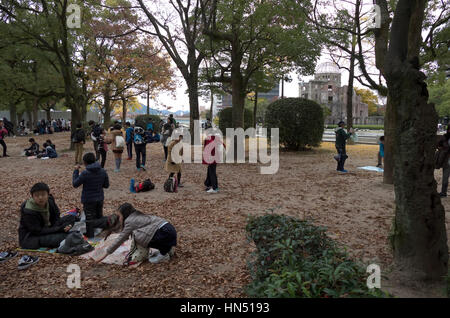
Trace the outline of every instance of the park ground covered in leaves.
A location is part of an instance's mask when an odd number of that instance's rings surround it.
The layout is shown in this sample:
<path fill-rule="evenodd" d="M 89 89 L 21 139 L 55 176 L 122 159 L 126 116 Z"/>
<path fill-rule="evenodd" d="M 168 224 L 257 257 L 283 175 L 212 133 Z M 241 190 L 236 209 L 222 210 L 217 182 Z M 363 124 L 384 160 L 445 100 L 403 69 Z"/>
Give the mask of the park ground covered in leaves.
<path fill-rule="evenodd" d="M 344 175 L 336 172 L 333 144 L 323 143 L 321 147 L 307 152 L 280 152 L 280 169 L 276 175 L 261 175 L 256 164 L 221 164 L 217 169 L 220 190 L 218 194 L 205 194 L 203 183 L 206 176 L 206 166 L 199 164 L 184 164 L 182 180 L 186 186 L 174 194 L 164 192 L 162 185 L 168 175 L 163 169 L 163 149 L 160 143 L 147 146 L 147 172 L 136 172 L 134 161 L 123 160 L 121 172 L 115 174 L 112 154 L 108 153 L 106 168 L 110 177 L 111 187 L 105 191 L 104 214 L 112 214 L 121 203 L 130 202 L 139 210 L 167 218 L 178 230 L 178 244 L 175 257 L 169 262 L 155 265 L 146 262 L 135 269 L 107 264 L 94 265 L 93 261 L 62 255 L 39 253 L 40 262 L 25 271 L 17 271 L 17 258 L 0 265 L 0 297 L 247 297 L 246 288 L 251 281 L 248 263 L 255 248 L 254 243 L 247 240 L 246 228 L 248 216 L 259 216 L 269 213 L 281 214 L 309 220 L 315 225 L 327 227 L 327 234 L 345 247 L 352 258 L 367 263 L 380 264 L 383 275 L 382 286 L 397 296 L 431 296 L 426 291 L 401 289 L 392 281 L 384 279 L 392 267 L 392 258 L 388 242 L 388 237 L 394 211 L 394 187 L 382 184 L 382 173 L 359 170 L 359 166 L 375 165 L 377 160 L 377 146 L 361 145 L 348 146 L 349 158 L 345 167 L 351 172 Z M 41 144 L 50 137 L 63 157 L 50 160 L 29 160 L 19 155 L 29 142 L 27 137 L 7 138 L 9 158 L 0 158 L 0 211 L 2 218 L 0 230 L 0 250 L 18 249 L 19 206 L 29 195 L 30 187 L 37 182 L 45 182 L 49 185 L 58 205 L 62 211 L 80 206 L 81 189 L 72 188 L 72 175 L 74 163 L 74 152 L 69 152 L 69 137 L 67 133 L 34 137 Z M 156 189 L 148 193 L 132 194 L 128 191 L 130 178 L 142 180 L 148 177 L 156 184 Z M 78 264 L 81 269 L 81 289 L 69 289 L 66 284 L 68 275 L 67 268 L 69 264 Z M 450 200 L 443 199 L 446 210 L 450 212 Z M 87 142 L 85 149 L 92 151 L 92 142 Z M 436 178 L 440 184 L 441 172 L 436 172 Z M 447 227 L 450 222 L 450 215 L 447 211 Z"/>

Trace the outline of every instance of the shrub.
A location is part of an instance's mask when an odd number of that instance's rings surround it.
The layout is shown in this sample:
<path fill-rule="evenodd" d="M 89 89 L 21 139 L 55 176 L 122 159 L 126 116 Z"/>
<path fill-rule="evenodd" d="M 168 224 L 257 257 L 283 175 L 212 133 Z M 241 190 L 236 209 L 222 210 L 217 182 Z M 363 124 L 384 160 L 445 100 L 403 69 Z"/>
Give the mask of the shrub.
<path fill-rule="evenodd" d="M 251 297 L 286 297 L 291 298 L 298 297 L 302 298 L 329 297 L 380 297 L 388 295 L 377 289 L 369 290 L 366 285 L 367 274 L 363 265 L 350 259 L 345 251 L 338 247 L 337 243 L 326 235 L 326 228 L 314 226 L 311 222 L 299 220 L 291 217 L 271 214 L 260 217 L 250 217 L 246 228 L 248 239 L 255 242 L 257 249 L 254 255 L 254 260 L 249 265 L 253 281 L 246 288 L 247 294 Z"/>
<path fill-rule="evenodd" d="M 321 143 L 324 130 L 324 117 L 322 107 L 314 101 L 301 98 L 284 98 L 276 101 L 270 104 L 265 114 L 265 122 L 269 134 L 271 128 L 279 128 L 279 136 L 280 144 L 289 150 L 302 150 L 308 147 L 317 147 Z"/>
<path fill-rule="evenodd" d="M 226 136 L 226 128 L 231 128 L 233 127 L 232 116 L 232 107 L 228 107 L 221 110 L 218 115 L 219 121 L 219 128 L 224 136 L 225 134 Z M 248 128 L 253 127 L 253 113 L 252 111 L 248 109 L 244 109 L 244 131 Z"/>
<path fill-rule="evenodd" d="M 148 123 L 150 118 L 152 118 L 153 128 L 154 126 L 154 132 L 159 132 L 160 130 L 160 120 L 161 120 L 160 116 L 156 115 L 138 115 L 135 119 L 135 126 L 139 126 L 145 129 Z"/>

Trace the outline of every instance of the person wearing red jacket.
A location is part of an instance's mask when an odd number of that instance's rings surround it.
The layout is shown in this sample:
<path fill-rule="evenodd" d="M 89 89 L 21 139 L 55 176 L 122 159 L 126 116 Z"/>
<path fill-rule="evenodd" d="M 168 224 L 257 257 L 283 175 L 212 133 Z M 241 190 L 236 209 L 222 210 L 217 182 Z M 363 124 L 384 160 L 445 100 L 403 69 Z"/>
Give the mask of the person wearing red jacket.
<path fill-rule="evenodd" d="M 206 193 L 217 193 L 219 189 L 218 187 L 218 183 L 216 171 L 217 162 L 216 159 L 216 149 L 220 143 L 225 147 L 225 145 L 220 140 L 216 139 L 216 136 L 207 136 L 204 143 L 203 158 L 203 164 L 208 164 L 207 172 L 207 176 L 204 184 L 206 187 Z"/>
<path fill-rule="evenodd" d="M 6 144 L 4 141 L 5 136 L 9 135 L 8 134 L 8 130 L 4 127 L 4 123 L 3 120 L 0 120 L 0 145 L 2 145 L 3 149 L 3 157 L 10 157 L 6 154 L 7 148 Z"/>

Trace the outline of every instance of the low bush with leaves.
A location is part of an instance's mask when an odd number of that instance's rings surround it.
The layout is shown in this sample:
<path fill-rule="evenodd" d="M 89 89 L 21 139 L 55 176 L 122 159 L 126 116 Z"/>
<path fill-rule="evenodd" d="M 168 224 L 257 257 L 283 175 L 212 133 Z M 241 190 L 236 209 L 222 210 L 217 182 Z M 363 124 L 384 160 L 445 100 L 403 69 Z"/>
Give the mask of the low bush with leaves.
<path fill-rule="evenodd" d="M 233 128 L 232 115 L 232 109 L 233 108 L 229 107 L 221 110 L 218 115 L 219 121 L 219 129 L 221 130 L 222 134 L 226 135 L 226 128 Z M 247 128 L 253 127 L 253 113 L 252 111 L 248 109 L 244 109 L 244 130 L 249 129 Z"/>
<path fill-rule="evenodd" d="M 150 122 L 150 119 L 151 117 L 152 121 L 155 133 L 160 131 L 160 120 L 161 120 L 160 116 L 156 115 L 140 115 L 135 118 L 135 126 L 139 126 L 145 129 L 146 129 L 147 124 Z"/>
<path fill-rule="evenodd" d="M 247 287 L 247 294 L 251 297 L 292 298 L 343 297 L 382 297 L 387 295 L 377 289 L 369 290 L 366 284 L 367 278 L 366 267 L 350 259 L 346 252 L 339 247 L 337 243 L 326 235 L 326 228 L 314 226 L 310 221 L 303 221 L 287 216 L 270 214 L 260 217 L 250 217 L 246 228 L 249 240 L 253 240 L 257 248 L 253 259 L 249 265 L 252 276 L 252 281 Z"/>
<path fill-rule="evenodd" d="M 314 101 L 301 98 L 284 98 L 275 101 L 269 105 L 265 113 L 265 124 L 270 134 L 271 128 L 278 128 L 280 145 L 283 145 L 286 149 L 295 151 L 299 150 L 303 150 L 309 147 L 317 147 L 321 143 L 324 131 L 324 117 L 322 107 Z"/>

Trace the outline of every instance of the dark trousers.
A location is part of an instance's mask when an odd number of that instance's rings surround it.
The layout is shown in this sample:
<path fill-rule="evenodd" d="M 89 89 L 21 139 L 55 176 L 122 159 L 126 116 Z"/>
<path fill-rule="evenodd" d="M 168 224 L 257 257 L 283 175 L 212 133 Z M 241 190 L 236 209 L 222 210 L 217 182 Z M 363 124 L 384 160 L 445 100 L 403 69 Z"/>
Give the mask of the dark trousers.
<path fill-rule="evenodd" d="M 384 157 L 382 157 L 380 152 L 378 152 L 378 165 L 382 165 L 382 158 Z"/>
<path fill-rule="evenodd" d="M 145 166 L 146 156 L 146 144 L 142 144 L 144 145 L 135 145 L 136 161 L 136 167 L 139 168 L 143 165 Z M 142 156 L 142 160 L 141 158 Z"/>
<path fill-rule="evenodd" d="M 442 189 L 441 193 L 446 194 L 447 194 L 448 186 L 448 181 L 450 174 L 450 166 L 447 164 L 446 163 L 443 169 L 442 185 Z"/>
<path fill-rule="evenodd" d="M 181 180 L 181 172 L 178 172 L 177 175 L 177 184 L 180 184 Z M 169 177 L 173 177 L 174 175 L 174 173 L 170 173 Z"/>
<path fill-rule="evenodd" d="M 41 247 L 54 248 L 59 247 L 60 243 L 67 237 L 68 233 L 63 232 L 65 233 L 55 233 L 39 236 L 39 247 Z"/>
<path fill-rule="evenodd" d="M 83 206 L 86 218 L 86 237 L 90 238 L 94 237 L 94 228 L 100 228 L 104 229 L 108 227 L 108 218 L 103 216 L 103 201 L 93 202 L 83 203 Z"/>
<path fill-rule="evenodd" d="M 96 156 L 96 160 L 97 162 L 100 158 L 100 152 L 98 148 L 98 143 L 97 141 L 93 141 L 94 151 Z"/>
<path fill-rule="evenodd" d="M 340 171 L 344 170 L 344 166 L 345 162 L 348 157 L 346 154 L 346 150 L 344 145 L 344 147 L 336 147 L 339 157 L 337 166 L 337 170 Z"/>
<path fill-rule="evenodd" d="M 131 142 L 129 143 L 127 143 L 127 150 L 128 158 L 132 158 L 132 153 L 133 143 Z"/>
<path fill-rule="evenodd" d="M 177 234 L 175 229 L 172 224 L 168 223 L 157 230 L 155 234 L 147 247 L 158 249 L 162 255 L 166 255 L 172 247 L 177 245 Z"/>
<path fill-rule="evenodd" d="M 98 153 L 100 154 L 101 160 L 101 167 L 104 168 L 106 160 L 107 154 L 107 152 L 103 149 L 99 149 Z"/>
<path fill-rule="evenodd" d="M 164 150 L 165 160 L 167 160 L 168 152 L 168 147 L 164 146 L 163 145 Z"/>
<path fill-rule="evenodd" d="M 206 187 L 212 187 L 215 191 L 218 187 L 218 183 L 216 171 L 216 166 L 218 166 L 214 163 L 215 164 L 209 164 L 207 170 L 207 177 L 204 183 Z"/>
<path fill-rule="evenodd" d="M 3 139 L 0 139 L 0 145 L 2 145 L 3 149 L 3 156 L 6 156 L 6 152 L 7 148 L 6 144 Z"/>

